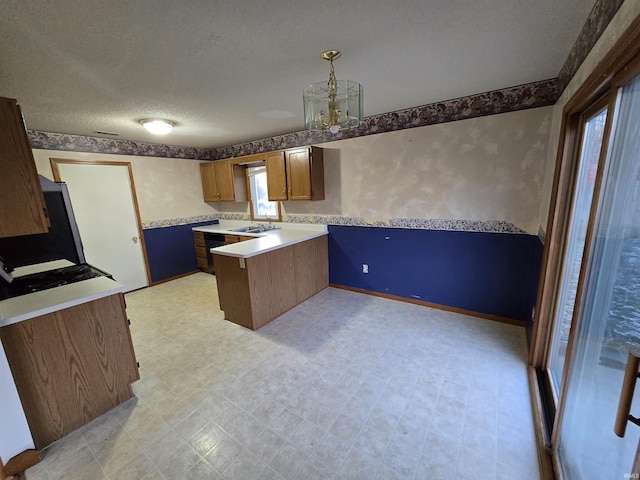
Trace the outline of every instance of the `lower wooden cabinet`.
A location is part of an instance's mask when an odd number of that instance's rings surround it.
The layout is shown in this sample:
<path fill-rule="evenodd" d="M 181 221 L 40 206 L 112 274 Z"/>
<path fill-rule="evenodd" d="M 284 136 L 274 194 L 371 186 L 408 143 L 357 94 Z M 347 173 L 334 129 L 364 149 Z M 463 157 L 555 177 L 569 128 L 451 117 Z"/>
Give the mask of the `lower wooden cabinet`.
<path fill-rule="evenodd" d="M 256 237 L 245 236 L 239 235 L 225 235 L 225 243 L 228 244 L 251 240 L 255 239 Z"/>
<path fill-rule="evenodd" d="M 220 307 L 224 312 L 227 320 L 254 330 L 258 329 L 285 312 L 328 286 L 328 240 L 326 235 L 244 259 L 214 254 Z"/>
<path fill-rule="evenodd" d="M 132 397 L 131 383 L 140 378 L 126 315 L 123 294 L 116 294 L 0 328 L 0 336 L 36 448 L 40 449 L 96 418 Z"/>
<path fill-rule="evenodd" d="M 198 268 L 203 272 L 210 273 L 205 243 L 204 232 L 195 231 L 193 232 L 194 238 L 194 242 L 196 254 Z"/>

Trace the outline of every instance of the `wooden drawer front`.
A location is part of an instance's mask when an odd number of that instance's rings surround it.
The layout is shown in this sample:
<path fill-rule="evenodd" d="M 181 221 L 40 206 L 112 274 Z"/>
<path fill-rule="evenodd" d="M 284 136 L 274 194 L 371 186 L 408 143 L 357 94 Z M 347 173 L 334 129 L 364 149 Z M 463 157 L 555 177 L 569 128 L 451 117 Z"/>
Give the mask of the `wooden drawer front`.
<path fill-rule="evenodd" d="M 206 257 L 197 256 L 197 262 L 198 268 L 204 271 L 208 271 L 208 262 Z"/>
<path fill-rule="evenodd" d="M 229 244 L 232 243 L 237 243 L 239 240 L 239 236 L 237 235 L 225 235 L 225 243 Z"/>
<path fill-rule="evenodd" d="M 205 245 L 204 233 L 202 232 L 193 232 L 194 236 L 194 241 L 196 246 L 200 246 L 204 247 Z"/>
<path fill-rule="evenodd" d="M 246 241 L 255 239 L 257 237 L 243 236 L 239 236 L 239 241 Z"/>
<path fill-rule="evenodd" d="M 206 247 L 204 246 L 197 246 L 195 247 L 196 251 L 196 255 L 199 257 L 204 257 L 206 260 L 207 254 Z"/>

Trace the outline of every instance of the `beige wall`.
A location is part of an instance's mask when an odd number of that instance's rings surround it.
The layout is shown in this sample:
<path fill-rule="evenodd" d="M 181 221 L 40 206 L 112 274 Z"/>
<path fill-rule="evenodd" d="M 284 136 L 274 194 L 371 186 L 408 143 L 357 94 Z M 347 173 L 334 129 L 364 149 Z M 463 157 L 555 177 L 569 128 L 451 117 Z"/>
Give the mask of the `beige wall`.
<path fill-rule="evenodd" d="M 551 196 L 554 172 L 556 161 L 558 144 L 561 132 L 561 125 L 563 110 L 567 103 L 591 73 L 609 52 L 615 43 L 628 28 L 632 22 L 640 13 L 640 0 L 626 0 L 620 8 L 598 41 L 576 73 L 553 108 L 551 128 L 545 173 L 539 212 L 539 223 L 546 231 L 547 225 L 549 204 Z"/>
<path fill-rule="evenodd" d="M 36 166 L 39 173 L 48 178 L 52 179 L 52 173 L 49 158 L 58 158 L 97 161 L 118 161 L 131 163 L 141 219 L 141 222 L 213 214 L 217 211 L 210 205 L 203 202 L 199 165 L 198 161 L 192 160 L 88 153 L 47 150 L 33 150 Z"/>
<path fill-rule="evenodd" d="M 324 144 L 326 201 L 285 202 L 284 209 L 287 214 L 315 214 L 363 217 L 368 220 L 398 218 L 477 220 L 497 220 L 510 222 L 532 234 L 537 233 L 537 218 L 540 202 L 552 108 L 545 107 L 333 142 Z M 86 160 L 131 161 L 142 222 L 210 214 L 217 211 L 247 213 L 247 203 L 210 205 L 203 203 L 198 162 L 189 160 L 38 150 L 34 150 L 38 172 L 51 179 L 50 157 Z"/>
<path fill-rule="evenodd" d="M 537 233 L 537 219 L 547 151 L 552 107 L 532 109 L 327 143 L 322 145 L 325 149 L 325 168 L 326 200 L 313 202 L 284 202 L 287 214 L 314 214 L 358 216 L 368 219 L 410 218 L 508 221 L 533 234 Z"/>

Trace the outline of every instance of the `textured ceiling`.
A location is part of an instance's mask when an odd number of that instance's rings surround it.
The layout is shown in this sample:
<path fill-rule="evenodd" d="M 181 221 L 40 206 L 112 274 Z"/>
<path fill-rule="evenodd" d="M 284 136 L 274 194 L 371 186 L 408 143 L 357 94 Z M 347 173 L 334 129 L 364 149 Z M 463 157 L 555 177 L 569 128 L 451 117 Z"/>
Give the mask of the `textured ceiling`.
<path fill-rule="evenodd" d="M 328 77 L 328 63 L 319 56 L 324 49 L 341 49 L 342 57 L 334 63 L 337 76 L 362 83 L 366 116 L 550 78 L 557 76 L 596 0 L 408 0 L 404 1 L 350 0 L 339 2 L 272 0 L 221 1 L 119 0 L 47 1 L 3 0 L 0 4 L 0 95 L 18 99 L 29 130 L 96 136 L 98 131 L 118 133 L 121 139 L 197 147 L 218 147 L 303 130 L 302 88 Z M 177 124 L 172 133 L 160 138 L 147 133 L 137 121 L 149 117 L 168 118 Z"/>

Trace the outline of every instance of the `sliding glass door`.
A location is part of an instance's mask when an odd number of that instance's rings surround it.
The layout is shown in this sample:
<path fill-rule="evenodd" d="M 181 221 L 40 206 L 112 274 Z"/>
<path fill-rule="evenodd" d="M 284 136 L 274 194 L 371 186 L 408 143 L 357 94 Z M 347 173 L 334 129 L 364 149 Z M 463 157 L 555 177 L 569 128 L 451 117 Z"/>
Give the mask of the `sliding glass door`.
<path fill-rule="evenodd" d="M 561 315 L 564 308 L 575 308 L 572 327 L 573 341 L 569 343 L 570 359 L 554 435 L 554 450 L 559 468 L 566 479 L 634 478 L 631 469 L 640 434 L 640 428 L 630 424 L 625 438 L 618 438 L 613 431 L 615 417 L 629 345 L 640 343 L 640 76 L 626 84 L 619 95 L 611 131 L 611 147 L 602 171 L 602 181 L 592 215 L 586 245 L 580 231 L 578 238 L 570 240 L 572 246 L 585 252 L 577 305 L 569 307 L 558 304 L 556 313 Z M 563 332 L 555 332 L 550 364 L 553 377 L 561 378 Z M 565 257 L 565 270 L 569 271 L 579 255 L 571 256 L 570 250 Z M 598 121 L 598 113 L 588 121 L 583 144 L 588 143 L 589 125 Z M 634 398 L 631 414 L 640 415 L 640 398 Z M 566 304 L 572 303 L 569 291 Z"/>
<path fill-rule="evenodd" d="M 582 142 L 579 156 L 571 211 L 569 219 L 565 244 L 565 252 L 554 315 L 555 321 L 548 351 L 548 371 L 554 399 L 556 403 L 560 395 L 570 329 L 573 316 L 579 275 L 581 268 L 587 230 L 594 190 L 596 175 L 602 148 L 607 112 L 606 105 L 599 104 L 584 116 L 581 127 Z"/>

